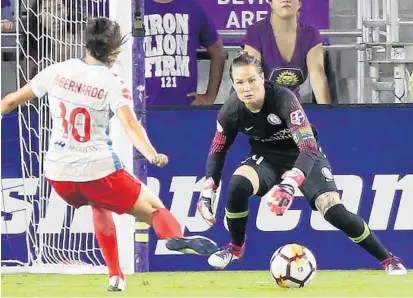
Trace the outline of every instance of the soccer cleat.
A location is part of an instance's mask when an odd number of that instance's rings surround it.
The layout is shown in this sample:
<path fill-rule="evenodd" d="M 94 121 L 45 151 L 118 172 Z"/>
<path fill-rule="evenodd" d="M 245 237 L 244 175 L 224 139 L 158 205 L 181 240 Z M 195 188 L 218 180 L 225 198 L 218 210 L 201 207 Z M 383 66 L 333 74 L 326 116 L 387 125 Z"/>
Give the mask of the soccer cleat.
<path fill-rule="evenodd" d="M 234 245 L 230 243 L 228 246 L 224 247 L 209 257 L 208 260 L 209 265 L 217 269 L 225 269 L 227 265 L 229 265 L 231 262 L 239 260 L 243 256 L 245 248 L 245 244 L 241 247 Z"/>
<path fill-rule="evenodd" d="M 407 270 L 406 268 L 401 262 L 399 258 L 395 256 L 390 256 L 392 257 L 388 258 L 381 262 L 382 265 L 388 275 L 393 275 L 391 276 L 400 275 L 405 275 L 407 274 Z"/>
<path fill-rule="evenodd" d="M 214 216 L 212 208 L 213 202 L 212 203 L 213 198 L 203 197 L 201 197 L 198 202 L 197 204 L 197 208 L 199 212 L 204 219 L 207 223 L 210 226 L 214 225 L 216 222 L 215 216 Z"/>
<path fill-rule="evenodd" d="M 218 250 L 217 245 L 215 242 L 205 237 L 199 236 L 190 236 L 192 237 L 173 238 L 167 239 L 166 246 L 169 250 L 176 251 L 186 254 L 193 254 L 209 256 Z"/>
<path fill-rule="evenodd" d="M 125 291 L 126 285 L 126 284 L 125 280 L 118 276 L 113 276 L 109 278 L 109 286 L 108 284 L 107 291 L 110 292 L 116 292 Z"/>

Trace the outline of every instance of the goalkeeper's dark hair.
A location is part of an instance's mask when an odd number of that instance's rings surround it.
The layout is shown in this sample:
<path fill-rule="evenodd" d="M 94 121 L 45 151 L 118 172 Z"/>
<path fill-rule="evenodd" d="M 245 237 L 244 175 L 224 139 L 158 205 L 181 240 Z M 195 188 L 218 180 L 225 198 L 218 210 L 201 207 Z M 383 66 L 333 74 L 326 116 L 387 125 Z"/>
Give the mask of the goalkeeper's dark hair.
<path fill-rule="evenodd" d="M 119 49 L 125 42 L 125 36 L 122 36 L 121 30 L 119 25 L 117 22 L 105 17 L 100 17 L 89 20 L 85 30 L 85 40 L 86 48 L 91 56 L 104 63 L 109 63 L 112 55 L 116 53 Z"/>
<path fill-rule="evenodd" d="M 232 73 L 233 69 L 237 67 L 252 65 L 254 66 L 259 74 L 263 74 L 263 69 L 260 61 L 256 58 L 250 55 L 249 55 L 247 51 L 240 51 L 232 61 L 232 62 L 229 69 L 229 73 L 231 80 L 233 80 Z"/>

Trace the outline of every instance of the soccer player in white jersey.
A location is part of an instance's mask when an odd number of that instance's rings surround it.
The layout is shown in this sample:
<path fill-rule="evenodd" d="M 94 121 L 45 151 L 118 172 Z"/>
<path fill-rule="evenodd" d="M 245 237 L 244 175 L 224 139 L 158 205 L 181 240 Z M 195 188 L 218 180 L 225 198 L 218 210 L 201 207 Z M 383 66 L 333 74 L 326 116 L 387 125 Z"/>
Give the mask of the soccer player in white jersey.
<path fill-rule="evenodd" d="M 110 70 L 118 55 L 124 40 L 118 24 L 107 18 L 95 18 L 88 22 L 85 32 L 85 42 L 88 55 L 83 59 L 73 59 L 52 65 L 38 73 L 29 83 L 15 92 L 7 95 L 1 102 L 1 115 L 8 113 L 19 105 L 36 97 L 41 98 L 47 93 L 50 106 L 50 112 L 53 120 L 52 133 L 44 166 L 45 176 L 57 193 L 69 204 L 77 208 L 84 205 L 92 205 L 95 217 L 110 211 L 120 214 L 129 213 L 152 225 L 158 237 L 167 240 L 167 248 L 172 250 L 208 256 L 217 250 L 216 243 L 202 236 L 183 237 L 181 226 L 161 201 L 142 183 L 126 171 L 117 155 L 112 149 L 108 134 L 109 122 L 112 115 L 116 115 L 136 148 L 154 165 L 162 167 L 168 163 L 168 157 L 157 152 L 149 140 L 145 130 L 136 118 L 132 108 L 132 101 L 130 91 L 120 78 L 115 76 Z M 106 262 L 109 268 L 109 291 L 123 291 L 126 285 L 123 275 L 119 267 L 116 234 L 112 241 L 100 241 L 99 233 L 96 233 Z M 94 228 L 105 230 L 105 220 Z"/>

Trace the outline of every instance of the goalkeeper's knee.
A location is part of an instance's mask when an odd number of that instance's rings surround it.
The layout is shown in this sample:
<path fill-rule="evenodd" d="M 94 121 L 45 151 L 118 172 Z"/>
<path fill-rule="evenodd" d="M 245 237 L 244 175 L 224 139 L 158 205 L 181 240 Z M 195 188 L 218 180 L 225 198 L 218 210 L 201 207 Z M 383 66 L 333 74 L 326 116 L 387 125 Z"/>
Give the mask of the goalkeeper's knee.
<path fill-rule="evenodd" d="M 226 214 L 227 218 L 237 217 L 248 211 L 248 201 L 249 197 L 253 194 L 253 187 L 251 181 L 243 176 L 239 175 L 233 175 L 230 180 L 227 198 L 226 210 Z"/>

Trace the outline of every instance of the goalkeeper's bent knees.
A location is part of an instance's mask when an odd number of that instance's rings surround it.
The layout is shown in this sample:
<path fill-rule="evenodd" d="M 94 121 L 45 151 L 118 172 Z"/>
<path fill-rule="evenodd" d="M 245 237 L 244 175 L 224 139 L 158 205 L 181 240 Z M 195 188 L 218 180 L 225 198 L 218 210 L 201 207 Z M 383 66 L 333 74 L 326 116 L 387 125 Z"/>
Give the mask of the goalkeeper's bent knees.
<path fill-rule="evenodd" d="M 240 175 L 233 175 L 230 180 L 228 192 L 227 202 L 225 210 L 226 219 L 231 236 L 231 243 L 238 246 L 243 246 L 245 239 L 245 234 L 248 217 L 249 210 L 248 209 L 248 201 L 254 190 L 251 181 L 245 177 Z"/>
<path fill-rule="evenodd" d="M 239 167 L 238 167 L 233 174 L 233 176 L 242 176 L 249 180 L 253 188 L 253 192 L 252 195 L 254 195 L 258 193 L 259 189 L 259 177 L 257 171 L 252 167 L 248 165 L 243 165 Z"/>

